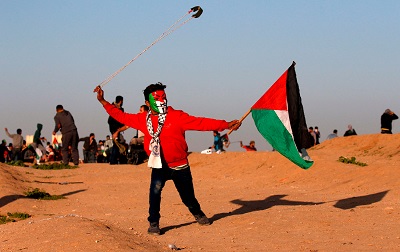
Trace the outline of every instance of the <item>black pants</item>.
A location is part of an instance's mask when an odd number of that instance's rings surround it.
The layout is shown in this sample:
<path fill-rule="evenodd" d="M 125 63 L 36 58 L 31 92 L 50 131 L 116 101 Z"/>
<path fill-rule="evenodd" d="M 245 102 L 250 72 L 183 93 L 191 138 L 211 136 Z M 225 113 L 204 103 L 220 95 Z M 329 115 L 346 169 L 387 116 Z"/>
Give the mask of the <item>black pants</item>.
<path fill-rule="evenodd" d="M 155 222 L 159 222 L 160 216 L 160 212 L 161 196 L 162 190 L 167 180 L 171 180 L 173 181 L 182 201 L 188 208 L 190 212 L 194 215 L 204 215 L 198 202 L 195 196 L 191 172 L 190 167 L 180 170 L 170 169 L 167 165 L 163 165 L 163 168 L 159 169 L 152 168 L 149 198 L 150 207 L 149 205 L 149 215 L 148 220 L 150 223 Z"/>
<path fill-rule="evenodd" d="M 62 145 L 61 149 L 63 161 L 64 165 L 69 163 L 69 146 L 71 146 L 71 155 L 74 165 L 78 165 L 79 163 L 79 155 L 78 150 L 79 136 L 77 130 L 73 130 L 66 133 L 62 132 Z"/>

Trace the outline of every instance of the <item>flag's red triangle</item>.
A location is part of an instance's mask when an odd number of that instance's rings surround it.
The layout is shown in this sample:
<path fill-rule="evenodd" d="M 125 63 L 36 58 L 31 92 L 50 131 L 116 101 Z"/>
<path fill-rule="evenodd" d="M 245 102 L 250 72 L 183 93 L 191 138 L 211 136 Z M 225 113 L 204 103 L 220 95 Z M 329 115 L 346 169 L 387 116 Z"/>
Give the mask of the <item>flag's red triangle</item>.
<path fill-rule="evenodd" d="M 286 90 L 287 72 L 289 71 L 285 71 L 281 77 L 274 83 L 258 101 L 253 105 L 251 109 L 259 109 L 280 110 L 287 110 L 287 101 Z"/>

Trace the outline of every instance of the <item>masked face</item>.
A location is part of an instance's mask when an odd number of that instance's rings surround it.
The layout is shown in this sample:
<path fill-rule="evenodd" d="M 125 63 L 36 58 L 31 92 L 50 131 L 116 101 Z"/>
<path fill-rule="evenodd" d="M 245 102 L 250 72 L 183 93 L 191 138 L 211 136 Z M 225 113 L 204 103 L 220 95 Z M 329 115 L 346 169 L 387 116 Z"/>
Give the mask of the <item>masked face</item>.
<path fill-rule="evenodd" d="M 153 91 L 149 96 L 149 101 L 151 109 L 156 112 L 160 114 L 165 114 L 167 111 L 167 99 L 164 90 Z"/>

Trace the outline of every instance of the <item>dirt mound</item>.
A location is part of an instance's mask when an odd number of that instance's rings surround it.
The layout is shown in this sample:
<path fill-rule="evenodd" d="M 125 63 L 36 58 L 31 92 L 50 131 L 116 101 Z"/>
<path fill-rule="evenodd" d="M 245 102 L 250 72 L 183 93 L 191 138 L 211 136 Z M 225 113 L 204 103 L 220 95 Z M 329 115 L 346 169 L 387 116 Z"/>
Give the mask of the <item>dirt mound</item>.
<path fill-rule="evenodd" d="M 333 251 L 379 250 L 396 251 L 400 249 L 399 223 L 400 215 L 400 181 L 399 168 L 400 134 L 388 135 L 374 134 L 332 139 L 310 149 L 309 153 L 315 164 L 308 170 L 301 169 L 276 152 L 230 152 L 208 155 L 191 152 L 189 159 L 194 180 L 196 195 L 204 211 L 214 223 L 210 226 L 204 227 L 198 225 L 180 200 L 172 182 L 168 181 L 163 193 L 160 224 L 163 234 L 157 238 L 146 234 L 150 169 L 144 164 L 138 166 L 130 165 L 84 164 L 73 170 L 47 171 L 0 165 L 1 190 L 0 195 L 0 215 L 9 212 L 25 212 L 33 216 L 26 220 L 0 225 L 0 249 L 7 251 L 168 251 L 170 243 L 184 251 L 236 251 L 243 250 L 254 251 L 267 250 L 300 251 Z M 53 201 L 27 199 L 22 194 L 29 188 L 39 188 L 53 195 L 64 195 L 65 199 Z M 338 162 L 340 156 L 352 158 L 368 165 L 362 166 Z"/>

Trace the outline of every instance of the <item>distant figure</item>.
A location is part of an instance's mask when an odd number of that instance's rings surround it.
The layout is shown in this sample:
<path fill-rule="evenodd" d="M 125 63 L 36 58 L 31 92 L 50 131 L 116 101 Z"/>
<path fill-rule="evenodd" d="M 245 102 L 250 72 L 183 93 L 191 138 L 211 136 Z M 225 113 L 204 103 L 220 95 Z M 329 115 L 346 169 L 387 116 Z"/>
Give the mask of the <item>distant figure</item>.
<path fill-rule="evenodd" d="M 48 145 L 48 148 L 46 145 L 46 150 L 48 153 L 48 161 L 55 161 L 55 156 L 54 147 L 52 145 Z"/>
<path fill-rule="evenodd" d="M 111 116 L 109 116 L 108 120 L 109 128 L 113 142 L 113 146 L 112 146 L 110 155 L 109 160 L 110 164 L 112 165 L 119 164 L 120 152 L 118 145 L 122 144 L 122 138 L 120 132 L 116 133 L 118 129 L 124 126 L 125 125 L 121 123 L 115 119 Z M 124 112 L 123 105 L 123 97 L 121 96 L 116 96 L 115 102 L 112 105 L 117 108 L 123 112 Z"/>
<path fill-rule="evenodd" d="M 55 136 L 58 130 L 60 130 L 62 134 L 62 142 L 61 151 L 63 160 L 63 164 L 68 165 L 70 159 L 69 156 L 70 151 L 73 163 L 76 167 L 79 163 L 79 154 L 78 150 L 79 136 L 77 128 L 75 124 L 74 119 L 72 115 L 69 111 L 65 110 L 62 105 L 56 105 L 56 115 L 54 116 L 55 126 L 52 134 Z"/>
<path fill-rule="evenodd" d="M 348 130 L 344 133 L 344 136 L 348 136 L 357 135 L 356 131 L 354 130 L 356 129 L 353 129 L 352 125 L 349 124 L 348 126 Z"/>
<path fill-rule="evenodd" d="M 398 119 L 398 117 L 394 112 L 389 109 L 386 109 L 384 113 L 382 114 L 381 119 L 381 133 L 384 134 L 392 134 L 392 121 Z"/>
<path fill-rule="evenodd" d="M 338 137 L 337 133 L 338 133 L 337 129 L 334 129 L 333 132 L 334 133 L 332 133 L 327 136 L 326 140 L 332 139 Z"/>
<path fill-rule="evenodd" d="M 142 145 L 144 141 L 144 134 L 142 131 L 138 130 L 137 131 L 136 136 L 135 136 L 131 139 L 130 144 L 135 145 Z M 115 133 L 114 131 L 113 138 L 114 138 L 118 136 L 119 134 L 120 133 L 128 129 L 130 127 L 126 125 L 121 126 L 123 127 L 117 129 Z M 149 109 L 150 108 L 146 105 L 141 105 L 139 111 L 139 113 L 148 113 Z"/>
<path fill-rule="evenodd" d="M 144 133 L 142 131 L 138 130 L 137 131 L 137 137 L 132 139 L 131 142 L 131 144 L 135 144 L 138 145 L 143 144 L 144 140 Z M 146 105 L 142 105 L 139 110 L 139 113 L 148 113 L 149 109 L 150 108 Z"/>
<path fill-rule="evenodd" d="M 1 163 L 5 163 L 6 161 L 6 157 L 8 150 L 7 151 L 7 147 L 6 143 L 7 144 L 6 140 L 3 139 L 0 145 L 0 161 Z"/>
<path fill-rule="evenodd" d="M 9 143 L 7 147 L 7 155 L 5 155 L 5 158 L 7 163 L 12 161 L 13 159 L 13 144 L 11 143 Z"/>
<path fill-rule="evenodd" d="M 320 136 L 320 132 L 318 128 L 318 126 L 315 126 L 314 132 L 316 136 L 316 145 L 321 143 L 320 142 L 320 140 L 319 142 Z"/>
<path fill-rule="evenodd" d="M 104 162 L 107 163 L 109 163 L 109 157 L 110 157 L 113 144 L 113 142 L 109 135 L 108 136 L 107 134 L 106 139 L 104 143 L 105 151 L 105 158 Z"/>
<path fill-rule="evenodd" d="M 37 129 L 34 134 L 33 138 L 33 142 L 31 144 L 32 147 L 35 151 L 37 155 L 36 159 L 37 159 L 35 163 L 35 161 L 33 162 L 40 166 L 40 160 L 41 160 L 43 156 L 46 161 L 46 150 L 42 143 L 42 140 L 46 141 L 48 140 L 44 137 L 41 137 L 41 131 L 43 127 L 43 125 L 39 123 L 37 125 Z"/>
<path fill-rule="evenodd" d="M 255 146 L 255 141 L 251 140 L 253 141 L 250 141 L 249 145 L 243 145 L 242 141 L 240 141 L 240 147 L 244 148 L 247 151 L 257 151 L 256 147 Z"/>
<path fill-rule="evenodd" d="M 96 160 L 97 158 L 97 163 L 104 163 L 105 161 L 105 155 L 104 157 L 105 151 L 104 142 L 106 141 L 102 140 L 99 140 L 97 147 L 97 155 Z"/>
<path fill-rule="evenodd" d="M 22 131 L 21 129 L 17 129 L 16 134 L 11 134 L 9 133 L 7 128 L 5 128 L 5 131 L 8 137 L 12 138 L 12 142 L 13 146 L 12 155 L 14 159 L 14 161 L 21 160 L 23 160 L 22 154 L 21 156 L 23 142 Z"/>
<path fill-rule="evenodd" d="M 313 127 L 309 127 L 309 132 L 313 140 L 313 142 L 312 146 L 315 146 L 316 144 L 316 135 L 314 131 L 314 128 Z"/>
<path fill-rule="evenodd" d="M 84 163 L 96 163 L 97 149 L 97 143 L 95 139 L 95 135 L 94 133 L 90 133 L 90 134 L 88 137 L 80 138 L 79 141 L 84 141 L 83 149 L 84 159 Z"/>
<path fill-rule="evenodd" d="M 219 132 L 217 131 L 213 131 L 214 139 L 213 147 L 215 150 L 217 154 L 220 154 L 223 150 L 224 152 L 223 147 L 223 143 Z"/>

